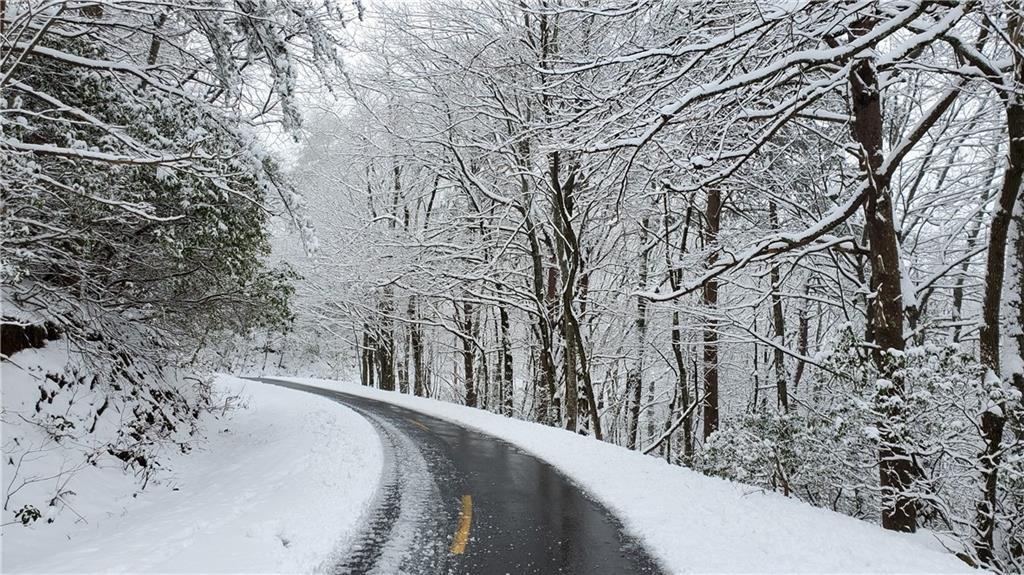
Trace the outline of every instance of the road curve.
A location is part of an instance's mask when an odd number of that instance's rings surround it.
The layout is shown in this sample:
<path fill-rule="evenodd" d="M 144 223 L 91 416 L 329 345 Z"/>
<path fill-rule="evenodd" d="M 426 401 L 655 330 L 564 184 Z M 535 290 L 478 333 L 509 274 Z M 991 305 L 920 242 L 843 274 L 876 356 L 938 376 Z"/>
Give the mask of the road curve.
<path fill-rule="evenodd" d="M 620 523 L 607 509 L 590 499 L 552 466 L 499 439 L 412 410 L 350 394 L 269 378 L 252 379 L 319 395 L 352 407 L 376 427 L 384 447 L 385 470 L 374 508 L 365 521 L 363 535 L 344 556 L 334 559 L 332 569 L 334 573 L 489 574 L 659 574 L 663 571 L 637 542 L 623 533 Z"/>

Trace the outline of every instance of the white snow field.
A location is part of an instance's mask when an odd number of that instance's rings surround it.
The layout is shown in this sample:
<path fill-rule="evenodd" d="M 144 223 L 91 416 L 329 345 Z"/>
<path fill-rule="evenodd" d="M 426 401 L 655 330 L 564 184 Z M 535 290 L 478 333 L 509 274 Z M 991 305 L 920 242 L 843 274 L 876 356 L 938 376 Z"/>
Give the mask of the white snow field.
<path fill-rule="evenodd" d="M 934 535 L 922 531 L 911 536 L 887 531 L 878 526 L 739 483 L 708 477 L 656 458 L 562 430 L 449 403 L 364 387 L 359 384 L 317 379 L 281 377 L 287 380 L 385 401 L 480 430 L 507 441 L 557 467 L 596 500 L 605 505 L 621 519 L 626 530 L 646 544 L 651 552 L 673 573 L 745 572 L 858 573 L 943 573 L 976 572 L 943 548 Z"/>
<path fill-rule="evenodd" d="M 330 564 L 336 553 L 342 553 L 374 495 L 382 468 L 381 444 L 371 424 L 346 407 L 314 395 L 223 376 L 216 384 L 218 393 L 240 395 L 245 405 L 221 418 L 205 417 L 206 438 L 189 456 L 174 455 L 164 463 L 168 469 L 141 491 L 119 468 L 85 468 L 76 476 L 72 506 L 85 519 L 78 521 L 66 511 L 53 525 L 3 526 L 3 573 L 189 572 L 196 573 L 235 572 L 310 572 Z M 9 414 L 11 406 L 5 393 L 4 408 Z M 5 368 L 4 379 L 15 375 Z"/>

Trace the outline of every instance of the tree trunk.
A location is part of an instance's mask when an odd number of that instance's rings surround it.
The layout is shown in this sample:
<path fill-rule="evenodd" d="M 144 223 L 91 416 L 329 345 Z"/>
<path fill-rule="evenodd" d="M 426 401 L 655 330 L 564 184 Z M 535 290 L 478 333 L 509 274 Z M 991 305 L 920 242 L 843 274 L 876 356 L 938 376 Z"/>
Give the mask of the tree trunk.
<path fill-rule="evenodd" d="M 513 365 L 510 337 L 510 323 L 508 311 L 504 305 L 499 305 L 499 310 L 501 358 L 501 376 L 500 380 L 501 390 L 501 414 L 512 417 L 514 402 Z"/>
<path fill-rule="evenodd" d="M 678 311 L 673 311 L 672 318 L 671 341 L 671 347 L 676 364 L 678 381 L 677 385 L 682 404 L 680 408 L 684 413 L 688 410 L 691 402 L 687 378 L 687 372 L 682 352 L 680 323 Z M 687 415 L 682 423 L 683 439 L 683 459 L 685 464 L 689 465 L 692 461 L 693 451 L 693 443 L 692 434 L 693 430 L 692 415 Z"/>
<path fill-rule="evenodd" d="M 490 366 L 486 349 L 482 349 L 477 356 L 479 358 L 479 362 L 475 370 L 474 377 L 475 383 L 474 388 L 477 394 L 476 405 L 485 410 L 490 410 L 492 401 L 490 385 Z M 474 339 L 478 342 L 484 341 L 484 325 L 483 313 L 479 313 L 477 320 L 474 323 Z"/>
<path fill-rule="evenodd" d="M 797 344 L 797 351 L 802 357 L 807 357 L 809 349 L 809 325 L 808 302 L 806 298 L 810 292 L 810 284 L 805 284 L 803 292 L 805 297 L 799 309 Z M 797 390 L 805 368 L 805 362 L 798 359 L 795 371 L 793 383 L 794 394 Z"/>
<path fill-rule="evenodd" d="M 1019 193 L 1012 224 L 1016 227 L 1013 244 L 1016 258 L 1013 281 L 1010 285 L 1015 299 L 1016 317 L 1016 328 L 1013 337 L 1016 348 L 1016 354 L 1023 360 L 1016 365 L 1020 366 L 1024 365 L 1024 199 L 1021 199 L 1024 195 Z M 1018 371 L 1010 375 L 1013 379 L 1013 383 L 1019 392 L 1024 396 L 1024 372 Z M 1018 433 L 1019 439 L 1024 436 Z"/>
<path fill-rule="evenodd" d="M 475 350 L 472 338 L 473 328 L 473 306 L 469 301 L 463 303 L 463 317 L 460 327 L 463 350 L 462 353 L 463 359 L 465 394 L 465 405 L 472 407 L 477 407 L 477 393 L 474 378 Z M 456 312 L 458 308 L 456 303 Z"/>
<path fill-rule="evenodd" d="M 548 298 L 545 288 L 543 257 L 535 228 L 527 215 L 525 224 L 531 252 L 533 294 L 537 304 L 536 327 L 540 345 L 538 352 L 539 377 L 536 381 L 536 405 L 538 422 L 553 426 L 556 412 L 553 408 L 555 390 L 555 374 L 552 349 L 552 336 L 547 304 Z"/>
<path fill-rule="evenodd" d="M 394 296 L 391 287 L 385 288 L 380 306 L 380 324 L 376 351 L 379 373 L 379 386 L 381 390 L 395 391 L 394 344 L 393 323 L 391 316 L 394 310 Z"/>
<path fill-rule="evenodd" d="M 977 509 L 975 549 L 980 560 L 988 564 L 993 559 L 994 519 L 997 499 L 998 475 L 1002 451 L 1002 442 L 1008 407 L 1005 394 L 998 392 L 1002 386 L 1001 369 L 1001 332 L 1000 317 L 1008 234 L 1015 206 L 1021 195 L 1024 178 L 1024 102 L 1019 95 L 1009 94 L 1006 111 L 1009 145 L 1002 187 L 997 199 L 990 229 L 982 313 L 982 322 L 979 334 L 980 360 L 986 371 L 982 387 L 994 402 L 982 415 L 981 424 L 985 447 L 979 460 L 983 482 L 983 496 Z M 1015 40 L 1021 40 L 1022 23 L 1020 15 L 1010 15 L 1009 36 Z M 1024 58 L 1019 53 L 1014 56 L 1014 81 L 1019 85 L 1024 83 Z"/>
<path fill-rule="evenodd" d="M 363 385 L 370 387 L 374 387 L 374 374 L 375 370 L 374 355 L 375 344 L 372 337 L 369 324 L 364 324 L 363 329 L 363 345 L 361 351 L 361 361 L 363 380 Z"/>
<path fill-rule="evenodd" d="M 712 280 L 705 283 L 702 292 L 702 302 L 707 312 L 703 334 L 704 389 L 703 422 L 703 437 L 705 441 L 719 427 L 719 418 L 718 321 L 716 316 L 718 299 L 718 280 Z M 707 189 L 707 201 L 705 217 L 705 249 L 709 250 L 706 259 L 707 266 L 711 268 L 717 259 L 717 237 L 720 229 L 721 203 L 721 192 L 715 185 Z"/>
<path fill-rule="evenodd" d="M 422 328 L 419 322 L 419 311 L 416 296 L 411 296 L 409 302 L 408 313 L 412 322 L 410 325 L 410 342 L 413 359 L 413 394 L 420 397 L 425 396 L 426 382 L 426 376 L 424 364 Z"/>
<path fill-rule="evenodd" d="M 561 179 L 561 154 L 556 151 L 549 154 L 549 173 L 555 226 L 558 232 L 555 237 L 556 253 L 561 279 L 562 336 L 564 342 L 563 363 L 564 383 L 565 428 L 574 432 L 578 431 L 577 419 L 578 409 L 577 348 L 570 318 L 574 313 L 575 290 L 576 286 L 575 275 L 578 270 L 578 254 L 572 240 L 574 236 L 571 219 L 572 211 L 572 197 L 574 186 L 574 171 L 570 169 L 564 183 Z"/>
<path fill-rule="evenodd" d="M 639 448 L 640 444 L 639 432 L 639 422 L 643 392 L 647 328 L 648 300 L 644 298 L 638 298 L 634 326 L 636 338 L 636 354 L 634 362 L 627 372 L 627 401 L 631 401 L 628 412 L 629 420 L 627 427 L 628 432 L 627 447 L 634 448 Z M 645 216 L 640 222 L 638 240 L 640 250 L 638 265 L 638 289 L 642 291 L 647 289 L 649 261 L 649 250 L 647 246 L 650 218 Z"/>
<path fill-rule="evenodd" d="M 693 416 L 690 410 L 691 401 L 687 370 L 682 348 L 682 336 L 679 311 L 675 309 L 672 314 L 670 339 L 673 356 L 675 361 L 678 381 L 678 393 L 682 404 L 680 408 L 683 413 L 687 413 L 682 423 L 683 441 L 683 465 L 691 465 L 693 457 Z M 672 255 L 671 235 L 670 231 L 668 193 L 662 195 L 664 233 L 666 240 L 666 266 L 668 270 L 670 285 L 673 291 L 678 290 L 682 277 L 682 271 L 673 260 Z M 686 211 L 679 248 L 680 256 L 687 252 L 689 233 L 693 212 L 693 205 L 689 204 Z"/>
<path fill-rule="evenodd" d="M 399 393 L 405 394 L 409 394 L 409 354 L 408 336 L 404 329 L 403 331 L 401 351 L 399 352 L 398 371 L 397 376 Z"/>
<path fill-rule="evenodd" d="M 904 418 L 903 407 L 904 385 L 897 363 L 904 347 L 903 331 L 904 327 L 898 239 L 895 229 L 889 183 L 882 169 L 883 163 L 882 137 L 883 123 L 880 91 L 873 60 L 863 59 L 852 69 L 850 79 L 854 136 L 861 149 L 860 167 L 866 188 L 867 198 L 864 206 L 871 265 L 870 287 L 874 297 L 871 303 L 870 332 L 877 346 L 873 354 L 879 377 L 876 395 L 877 408 L 881 412 L 879 457 L 880 481 L 883 492 L 882 525 L 886 529 L 908 532 L 916 531 L 916 502 L 905 494 L 913 478 L 913 466 L 899 429 Z M 858 33 L 865 33 L 875 23 L 862 21 Z"/>
<path fill-rule="evenodd" d="M 626 432 L 626 447 L 630 449 L 636 449 L 638 446 L 638 426 L 639 416 L 642 398 L 642 387 L 638 371 L 631 369 L 626 374 L 627 427 Z"/>
<path fill-rule="evenodd" d="M 964 288 L 965 276 L 969 269 L 970 263 L 970 259 L 966 259 L 960 266 L 960 274 L 952 291 L 952 298 L 953 318 L 955 323 L 952 338 L 952 342 L 959 342 L 961 337 L 962 327 L 961 323 L 962 317 L 962 309 L 964 297 Z M 977 214 L 972 223 L 971 227 L 968 231 L 966 246 L 966 251 L 971 252 L 976 246 L 985 210 L 979 209 Z"/>
<path fill-rule="evenodd" d="M 784 412 L 789 411 L 788 378 L 785 367 L 785 356 L 782 349 L 785 345 L 785 335 L 784 312 L 780 291 L 781 287 L 780 271 L 778 263 L 773 263 L 770 270 L 772 313 L 772 322 L 775 340 L 774 354 L 773 358 L 777 392 L 777 399 L 778 407 Z M 769 200 L 769 217 L 771 230 L 779 230 L 779 225 L 776 204 L 774 200 Z"/>
<path fill-rule="evenodd" d="M 154 33 L 151 37 L 149 51 L 148 49 L 147 64 L 150 66 L 154 66 L 157 61 L 161 47 L 162 42 L 160 37 Z M 167 17 L 166 13 L 161 13 L 156 18 L 154 22 L 154 30 L 159 30 L 166 21 Z M 0 18 L 6 13 L 0 9 Z"/>
<path fill-rule="evenodd" d="M 600 419 L 600 412 L 590 372 L 586 349 L 584 345 L 579 322 L 574 313 L 568 317 L 570 326 L 573 331 L 577 350 L 577 354 L 583 380 L 583 389 L 587 403 L 587 411 L 594 437 L 599 440 L 604 439 Z"/>

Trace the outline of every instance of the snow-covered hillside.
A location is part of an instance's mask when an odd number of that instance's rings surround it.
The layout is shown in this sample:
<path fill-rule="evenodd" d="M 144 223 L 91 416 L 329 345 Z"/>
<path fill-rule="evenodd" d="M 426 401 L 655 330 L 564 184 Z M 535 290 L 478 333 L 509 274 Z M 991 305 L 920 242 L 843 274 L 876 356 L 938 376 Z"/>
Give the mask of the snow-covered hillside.
<path fill-rule="evenodd" d="M 231 378 L 222 378 L 214 388 L 220 399 L 237 396 L 233 410 L 204 416 L 192 454 L 167 454 L 163 469 L 154 473 L 145 489 L 118 466 L 86 466 L 73 476 L 73 493 L 65 497 L 66 510 L 50 525 L 45 517 L 29 526 L 14 523 L 3 525 L 3 572 L 310 572 L 342 550 L 375 492 L 382 466 L 380 442 L 370 424 L 346 407 L 311 395 Z M 21 474 L 44 479 L 60 471 L 62 463 L 75 454 L 69 452 L 34 461 L 30 455 L 23 464 Z M 4 437 L 6 442 L 16 430 L 7 422 L 24 394 L 13 393 L 13 368 L 4 363 Z M 5 498 L 11 470 L 5 465 Z"/>

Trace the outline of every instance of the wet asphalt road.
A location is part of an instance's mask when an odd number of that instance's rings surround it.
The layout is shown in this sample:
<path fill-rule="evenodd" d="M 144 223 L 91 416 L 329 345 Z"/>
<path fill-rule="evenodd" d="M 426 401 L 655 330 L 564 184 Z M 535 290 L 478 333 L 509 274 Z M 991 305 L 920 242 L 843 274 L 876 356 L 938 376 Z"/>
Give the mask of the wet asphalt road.
<path fill-rule="evenodd" d="M 362 537 L 330 567 L 336 573 L 483 574 L 657 574 L 663 571 L 639 544 L 623 533 L 620 523 L 602 506 L 588 498 L 553 467 L 503 441 L 421 413 L 382 402 L 338 392 L 267 378 L 258 378 L 264 382 L 320 395 L 349 406 L 367 418 L 377 430 L 384 446 L 384 472 L 373 510 L 365 520 Z"/>

